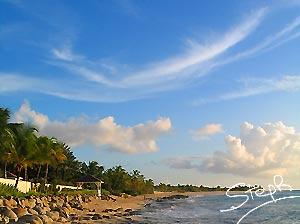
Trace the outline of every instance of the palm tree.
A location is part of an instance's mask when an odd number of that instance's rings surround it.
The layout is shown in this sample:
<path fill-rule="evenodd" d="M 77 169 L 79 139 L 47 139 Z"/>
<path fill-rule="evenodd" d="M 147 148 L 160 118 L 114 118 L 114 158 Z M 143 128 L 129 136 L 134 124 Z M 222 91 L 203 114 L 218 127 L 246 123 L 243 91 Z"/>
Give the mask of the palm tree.
<path fill-rule="evenodd" d="M 17 187 L 20 175 L 21 175 L 21 171 L 25 168 L 26 171 L 27 167 L 28 167 L 32 166 L 35 160 L 34 159 L 35 153 L 37 149 L 37 138 L 35 134 L 37 131 L 37 129 L 30 125 L 13 123 L 14 124 L 9 124 L 9 128 L 11 129 L 13 134 L 12 139 L 13 137 L 13 142 L 11 150 L 11 158 L 16 168 L 17 173 L 17 177 L 15 185 L 15 187 Z"/>
<path fill-rule="evenodd" d="M 51 151 L 53 147 L 53 139 L 46 136 L 39 136 L 37 140 L 37 146 L 39 150 L 38 149 L 37 153 L 35 157 L 36 163 L 37 164 L 39 165 L 37 175 L 37 179 L 39 178 L 41 170 L 42 165 L 46 165 L 46 177 L 44 178 L 47 178 L 48 172 L 48 168 L 52 158 L 52 151 Z"/>
<path fill-rule="evenodd" d="M 48 177 L 49 167 L 50 166 L 56 168 L 56 172 L 57 174 L 58 165 L 66 160 L 68 158 L 64 155 L 64 151 L 65 149 L 63 143 L 59 142 L 54 138 L 50 138 L 46 136 L 40 136 L 37 141 L 39 151 L 36 157 L 36 163 L 39 164 L 39 167 L 37 175 L 37 179 L 38 179 L 40 174 L 42 164 L 43 165 L 45 165 L 45 173 L 44 182 L 46 185 Z"/>
<path fill-rule="evenodd" d="M 62 142 L 54 141 L 53 143 L 52 156 L 51 162 L 51 166 L 55 168 L 56 172 L 56 177 L 58 174 L 58 170 L 59 164 L 64 163 L 65 160 L 67 160 L 67 158 L 65 154 L 66 151 L 65 146 Z"/>
<path fill-rule="evenodd" d="M 10 150 L 12 142 L 12 137 L 11 132 L 8 127 L 8 121 L 10 117 L 10 113 L 8 109 L 6 108 L 0 108 L 0 159 L 4 164 L 3 177 L 6 178 L 6 169 L 7 165 L 11 160 L 11 155 Z"/>

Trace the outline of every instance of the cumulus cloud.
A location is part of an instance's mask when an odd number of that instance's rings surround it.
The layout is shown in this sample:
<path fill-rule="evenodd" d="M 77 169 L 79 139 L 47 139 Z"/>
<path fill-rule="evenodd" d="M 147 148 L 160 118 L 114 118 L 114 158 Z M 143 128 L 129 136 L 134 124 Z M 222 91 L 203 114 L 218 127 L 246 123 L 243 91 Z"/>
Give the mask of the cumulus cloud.
<path fill-rule="evenodd" d="M 169 166 L 175 168 L 195 168 L 203 171 L 207 171 L 217 173 L 227 173 L 244 176 L 262 176 L 279 174 L 282 175 L 300 169 L 300 132 L 298 132 L 292 127 L 286 126 L 283 122 L 271 123 L 266 123 L 260 126 L 256 127 L 249 123 L 247 121 L 241 125 L 239 137 L 228 135 L 225 139 L 226 147 L 226 151 L 215 151 L 213 154 L 198 158 L 194 157 L 173 158 L 169 163 Z"/>
<path fill-rule="evenodd" d="M 223 127 L 222 129 L 222 124 L 209 124 L 196 130 L 192 130 L 191 132 L 194 140 L 208 140 L 212 137 L 211 136 L 215 134 L 224 132 Z"/>
<path fill-rule="evenodd" d="M 14 120 L 17 122 L 30 122 L 38 127 L 40 135 L 54 136 L 71 146 L 91 145 L 99 147 L 103 146 L 110 150 L 125 153 L 141 153 L 154 152 L 158 150 L 157 141 L 162 134 L 167 133 L 172 129 L 171 120 L 168 118 L 161 118 L 156 121 L 151 121 L 133 126 L 128 127 L 117 124 L 112 116 L 107 117 L 100 120 L 96 123 L 89 123 L 85 117 L 73 118 L 66 122 L 56 121 L 51 121 L 47 115 L 32 110 L 28 102 L 25 102 L 14 115 Z"/>

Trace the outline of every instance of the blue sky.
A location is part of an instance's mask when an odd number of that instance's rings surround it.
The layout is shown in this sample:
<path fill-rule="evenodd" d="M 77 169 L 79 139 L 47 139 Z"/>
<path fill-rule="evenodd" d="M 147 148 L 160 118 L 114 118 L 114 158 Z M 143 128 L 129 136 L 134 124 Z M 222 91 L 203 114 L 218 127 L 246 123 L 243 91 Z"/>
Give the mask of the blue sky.
<path fill-rule="evenodd" d="M 300 69 L 299 65 L 300 39 L 300 2 L 295 0 L 287 1 L 133 1 L 127 0 L 107 1 L 36 1 L 0 0 L 0 106 L 11 108 L 12 121 L 34 123 L 43 135 L 55 136 L 69 144 L 79 160 L 86 161 L 95 160 L 107 167 L 122 165 L 128 170 L 137 169 L 157 183 L 161 181 L 177 184 L 231 185 L 245 180 L 251 184 L 266 184 L 273 179 L 273 175 L 280 174 L 297 187 L 300 153 Z"/>

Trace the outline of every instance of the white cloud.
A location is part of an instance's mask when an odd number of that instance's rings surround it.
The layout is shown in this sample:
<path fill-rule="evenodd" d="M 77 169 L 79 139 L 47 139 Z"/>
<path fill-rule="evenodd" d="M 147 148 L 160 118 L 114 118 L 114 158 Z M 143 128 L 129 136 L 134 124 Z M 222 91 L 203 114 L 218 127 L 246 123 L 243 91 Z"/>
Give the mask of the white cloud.
<path fill-rule="evenodd" d="M 183 168 L 179 166 L 184 164 L 186 168 L 195 168 L 204 171 L 219 173 L 228 173 L 237 175 L 253 177 L 258 176 L 265 176 L 279 174 L 281 175 L 290 174 L 300 169 L 300 133 L 293 128 L 285 125 L 281 122 L 273 123 L 266 123 L 260 126 L 256 127 L 246 121 L 241 127 L 239 137 L 228 135 L 225 140 L 226 145 L 227 147 L 225 151 L 216 151 L 212 154 L 201 158 L 195 158 L 191 157 L 183 158 L 181 164 L 178 159 L 170 160 L 173 168 Z"/>
<path fill-rule="evenodd" d="M 47 80 L 40 76 L 31 77 L 27 74 L 14 76 L 12 75 L 11 79 L 17 78 L 23 82 L 7 82 L 5 86 L 0 88 L 0 92 L 17 91 L 30 91 L 43 93 L 73 100 L 78 100 L 96 102 L 122 102 L 137 99 L 151 97 L 159 92 L 168 91 L 184 87 L 200 76 L 206 74 L 215 68 L 222 65 L 273 47 L 294 37 L 293 32 L 300 24 L 300 18 L 296 19 L 279 32 L 271 36 L 250 50 L 239 53 L 220 62 L 214 62 L 224 53 L 248 37 L 261 22 L 267 11 L 266 7 L 256 11 L 238 25 L 228 31 L 224 35 L 220 35 L 215 40 L 202 44 L 195 41 L 190 41 L 189 48 L 184 52 L 176 56 L 172 56 L 160 62 L 151 63 L 143 69 L 137 70 L 123 65 L 120 70 L 113 66 L 117 63 L 109 63 L 109 67 L 105 66 L 100 62 L 90 61 L 83 56 L 73 53 L 71 44 L 66 44 L 61 48 L 54 48 L 51 51 L 56 60 L 48 62 L 49 64 L 63 68 L 61 76 L 52 76 L 55 80 Z M 259 86 L 255 86 L 253 81 L 253 85 L 231 93 L 225 93 L 220 96 L 194 100 L 196 105 L 205 103 L 232 99 L 286 89 L 271 83 L 263 83 Z M 73 76 L 73 79 L 63 73 L 77 74 L 81 77 Z M 294 90 L 299 90 L 297 81 L 294 85 Z"/>
<path fill-rule="evenodd" d="M 34 87 L 42 83 L 38 82 L 40 81 L 34 79 L 19 75 L 19 74 L 8 73 L 4 73 L 0 72 L 0 92 L 6 92 L 17 91 L 30 90 Z"/>
<path fill-rule="evenodd" d="M 193 66 L 198 65 L 202 63 L 212 59 L 221 54 L 241 41 L 249 35 L 257 26 L 261 21 L 266 12 L 266 8 L 264 8 L 259 10 L 254 13 L 246 20 L 242 22 L 239 26 L 235 27 L 228 32 L 215 42 L 204 45 L 194 42 L 185 54 L 173 58 L 169 58 L 161 62 L 149 66 L 150 68 L 137 72 L 124 79 L 121 83 L 127 86 L 136 85 L 146 85 L 153 84 L 159 82 L 166 82 L 184 75 L 184 70 L 189 69 Z M 191 75 L 190 72 L 187 72 L 188 75 Z"/>
<path fill-rule="evenodd" d="M 168 118 L 161 118 L 156 121 L 149 121 L 143 124 L 138 124 L 131 127 L 121 126 L 114 121 L 114 117 L 110 116 L 102 119 L 95 123 L 89 123 L 85 117 L 78 118 L 73 118 L 66 122 L 55 121 L 51 121 L 48 116 L 37 112 L 31 109 L 29 103 L 25 102 L 15 114 L 14 117 L 15 121 L 20 122 L 31 122 L 38 127 L 40 135 L 44 135 L 57 137 L 59 141 L 64 141 L 69 145 L 74 147 L 84 145 L 91 145 L 99 147 L 103 146 L 111 150 L 124 153 L 141 153 L 154 152 L 158 150 L 157 141 L 163 133 L 167 133 L 172 129 L 171 120 Z"/>
<path fill-rule="evenodd" d="M 193 104 L 198 105 L 221 101 L 232 100 L 240 98 L 252 96 L 269 93 L 279 91 L 296 92 L 300 91 L 300 76 L 294 75 L 287 75 L 279 78 L 267 79 L 268 78 L 263 79 L 255 78 L 239 80 L 237 89 L 240 90 L 233 92 L 223 93 L 222 95 L 206 99 L 200 99 L 194 100 Z"/>
<path fill-rule="evenodd" d="M 73 61 L 80 60 L 84 59 L 84 56 L 80 55 L 77 55 L 72 52 L 72 48 L 70 46 L 66 45 L 61 49 L 57 49 L 57 48 L 51 50 L 51 52 L 56 59 L 72 62 Z"/>
<path fill-rule="evenodd" d="M 278 32 L 268 36 L 265 40 L 252 47 L 248 50 L 238 53 L 235 55 L 231 57 L 229 57 L 222 61 L 217 62 L 211 66 L 218 66 L 233 62 L 241 59 L 247 57 L 257 54 L 258 52 L 267 51 L 274 48 L 278 47 L 286 42 L 294 39 L 299 37 L 299 32 L 295 33 L 294 30 L 298 31 L 298 29 L 300 26 L 300 17 L 297 17 L 290 23 L 286 25 L 283 29 Z"/>
<path fill-rule="evenodd" d="M 224 132 L 223 127 L 222 129 L 222 124 L 209 124 L 196 130 L 191 131 L 191 132 L 193 135 L 193 139 L 196 140 L 209 140 L 211 137 L 213 135 Z"/>

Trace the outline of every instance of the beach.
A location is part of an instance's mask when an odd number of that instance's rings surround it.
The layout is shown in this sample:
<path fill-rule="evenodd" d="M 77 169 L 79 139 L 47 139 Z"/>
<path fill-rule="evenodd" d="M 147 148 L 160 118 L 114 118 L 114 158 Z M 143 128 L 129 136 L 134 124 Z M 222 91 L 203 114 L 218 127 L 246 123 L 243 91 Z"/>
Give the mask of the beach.
<path fill-rule="evenodd" d="M 83 210 L 75 210 L 75 213 L 78 219 L 72 222 L 76 221 L 76 223 L 126 223 L 139 222 L 139 217 L 136 217 L 134 214 L 146 205 L 152 201 L 157 200 L 162 198 L 176 195 L 193 196 L 201 196 L 210 195 L 225 194 L 225 191 L 219 191 L 215 192 L 187 192 L 183 193 L 175 192 L 156 192 L 153 194 L 148 194 L 136 196 L 129 196 L 126 198 L 122 197 L 112 196 L 113 200 L 102 200 L 96 197 L 92 198 L 90 202 L 83 204 Z M 101 218 L 94 220 L 92 218 L 96 216 Z"/>

